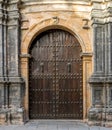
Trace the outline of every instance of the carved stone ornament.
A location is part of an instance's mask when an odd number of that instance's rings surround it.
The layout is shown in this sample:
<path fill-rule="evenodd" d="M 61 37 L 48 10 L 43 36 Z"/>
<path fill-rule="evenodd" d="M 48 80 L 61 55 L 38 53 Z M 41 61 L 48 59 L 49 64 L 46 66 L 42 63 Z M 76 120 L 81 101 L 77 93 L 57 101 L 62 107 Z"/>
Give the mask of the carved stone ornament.
<path fill-rule="evenodd" d="M 53 18 L 52 16 L 53 24 L 58 24 L 59 22 L 59 18 L 57 16 L 54 16 Z"/>

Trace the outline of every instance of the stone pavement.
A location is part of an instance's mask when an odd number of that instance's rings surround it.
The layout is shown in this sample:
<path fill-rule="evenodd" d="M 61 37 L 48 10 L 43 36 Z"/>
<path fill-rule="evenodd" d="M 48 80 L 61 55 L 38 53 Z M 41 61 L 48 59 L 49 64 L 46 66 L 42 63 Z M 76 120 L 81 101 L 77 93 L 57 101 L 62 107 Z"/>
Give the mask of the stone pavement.
<path fill-rule="evenodd" d="M 112 128 L 108 128 L 96 126 L 89 127 L 88 125 L 80 122 L 72 121 L 59 121 L 53 120 L 55 121 L 44 120 L 46 121 L 31 121 L 27 123 L 24 125 L 19 125 L 21 126 L 17 125 L 1 126 L 0 125 L 0 130 L 112 130 Z"/>

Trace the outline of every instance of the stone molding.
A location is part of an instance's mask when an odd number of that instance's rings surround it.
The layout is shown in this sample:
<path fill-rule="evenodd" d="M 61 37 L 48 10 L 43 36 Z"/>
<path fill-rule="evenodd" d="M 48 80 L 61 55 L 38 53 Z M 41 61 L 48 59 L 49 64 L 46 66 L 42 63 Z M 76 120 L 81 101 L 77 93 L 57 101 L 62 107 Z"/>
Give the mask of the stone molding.
<path fill-rule="evenodd" d="M 59 1 L 55 0 L 54 1 L 46 0 L 42 1 L 40 0 L 36 1 L 34 0 L 30 1 L 32 0 L 21 0 L 22 4 L 22 6 L 20 7 L 27 6 L 31 5 L 30 6 L 32 5 L 36 5 L 49 4 L 73 4 L 86 5 L 90 5 L 90 1 L 88 0 L 71 0 L 67 1 L 63 0 L 57 0 Z"/>
<path fill-rule="evenodd" d="M 21 53 L 20 58 L 31 58 L 31 55 L 29 54 L 22 54 Z"/>
<path fill-rule="evenodd" d="M 53 19 L 54 18 L 49 18 L 51 19 L 46 19 L 36 24 L 35 24 L 29 28 L 29 29 L 24 37 L 23 36 L 22 44 L 21 48 L 22 52 L 27 54 L 28 53 L 28 49 L 31 43 L 31 42 L 35 37 L 35 35 L 37 35 L 42 31 L 47 29 L 58 28 L 58 27 L 63 29 L 68 30 L 76 36 L 79 41 L 79 42 L 81 45 L 83 52 L 86 52 L 86 49 L 88 45 L 84 43 L 81 37 L 80 37 L 71 23 L 68 23 L 66 24 L 64 19 L 59 18 L 59 21 L 56 25 L 55 23 Z M 74 33 L 75 31 L 75 35 Z M 89 48 L 91 48 L 90 46 Z"/>
<path fill-rule="evenodd" d="M 102 3 L 103 2 L 94 0 L 92 3 L 92 7 L 93 7 L 91 11 L 91 18 L 93 22 L 93 24 L 96 23 L 100 23 L 104 24 L 110 22 L 112 22 L 112 1 L 106 1 Z"/>

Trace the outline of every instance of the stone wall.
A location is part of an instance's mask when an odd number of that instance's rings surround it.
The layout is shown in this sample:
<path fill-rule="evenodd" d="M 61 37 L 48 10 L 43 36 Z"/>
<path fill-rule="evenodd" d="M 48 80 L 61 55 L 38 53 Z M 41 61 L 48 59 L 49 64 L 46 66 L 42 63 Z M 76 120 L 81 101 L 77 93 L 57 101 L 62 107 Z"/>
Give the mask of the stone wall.
<path fill-rule="evenodd" d="M 25 80 L 26 88 L 24 100 L 25 112 L 25 120 L 29 120 L 28 114 L 29 106 L 29 92 L 28 90 L 29 86 L 29 82 L 28 80 L 29 76 L 28 72 L 29 68 L 28 63 L 30 57 L 29 53 L 29 49 L 32 43 L 32 42 L 38 34 L 49 29 L 53 29 L 57 28 L 62 29 L 68 31 L 77 37 L 78 40 L 81 45 L 83 53 L 81 54 L 83 61 L 83 105 L 84 103 L 83 112 L 83 120 L 87 120 L 88 111 L 91 105 L 91 89 L 87 81 L 88 81 L 89 78 L 92 72 L 92 50 L 93 50 L 92 46 L 92 42 L 91 35 L 92 37 L 91 18 L 91 2 L 87 0 L 69 0 L 71 1 L 64 0 L 56 1 L 58 0 L 52 1 L 52 2 L 48 0 L 38 1 L 32 1 L 28 0 L 26 1 L 22 1 L 22 3 L 20 7 L 21 17 L 21 31 L 22 35 L 21 36 L 22 40 L 21 47 L 21 72 L 24 79 Z"/>
<path fill-rule="evenodd" d="M 112 73 L 111 68 L 112 52 L 111 48 L 112 44 L 112 32 L 111 28 L 112 18 L 111 11 L 112 13 L 112 1 L 110 0 L 101 1 L 103 0 L 96 1 L 98 0 L 92 0 L 92 1 L 93 8 L 91 12 L 93 32 L 94 39 L 93 37 L 94 56 L 94 71 L 91 77 L 89 82 L 90 82 L 92 89 L 92 106 L 89 112 L 90 113 L 89 116 L 90 122 L 93 124 L 108 125 L 112 125 L 112 110 L 111 106 L 112 106 L 111 102 L 112 98 Z"/>
<path fill-rule="evenodd" d="M 19 66 L 20 66 L 19 62 L 20 44 L 20 15 L 18 7 L 19 1 L 11 0 L 12 1 L 5 0 L 1 0 L 0 3 L 0 62 L 1 60 L 0 65 L 0 124 L 15 124 L 20 123 L 20 125 L 23 121 L 23 115 L 24 111 L 23 106 L 23 96 L 24 84 L 23 80 L 20 75 L 20 71 Z"/>
<path fill-rule="evenodd" d="M 24 122 L 29 120 L 29 79 L 29 58 L 31 57 L 29 54 L 29 49 L 33 41 L 38 34 L 49 29 L 59 28 L 68 31 L 76 36 L 82 48 L 83 70 L 83 120 L 88 122 L 90 124 L 111 125 L 112 117 L 112 78 L 112 52 L 111 54 L 112 44 L 112 17 L 112 4 L 111 0 L 56 0 L 52 1 L 46 0 L 0 0 L 0 64 L 0 124 L 21 124 Z"/>

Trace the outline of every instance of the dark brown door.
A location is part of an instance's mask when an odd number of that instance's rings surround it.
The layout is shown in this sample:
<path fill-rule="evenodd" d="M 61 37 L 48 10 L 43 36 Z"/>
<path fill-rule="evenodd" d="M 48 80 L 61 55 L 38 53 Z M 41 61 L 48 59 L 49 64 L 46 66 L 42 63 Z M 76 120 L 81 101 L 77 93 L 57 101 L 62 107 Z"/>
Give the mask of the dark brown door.
<path fill-rule="evenodd" d="M 30 60 L 29 67 L 30 70 L 29 73 L 29 115 L 30 119 L 82 119 L 83 115 L 83 103 L 82 76 L 82 60 L 80 56 L 81 52 L 81 48 L 79 43 L 77 39 L 71 34 L 65 31 L 57 29 L 52 29 L 40 34 L 34 41 L 31 46 L 30 49 L 30 53 L 32 57 Z"/>

